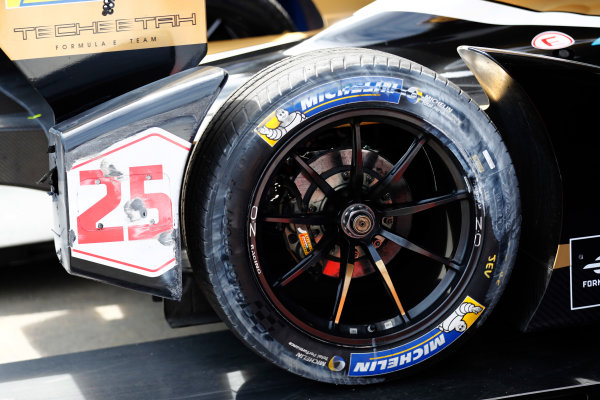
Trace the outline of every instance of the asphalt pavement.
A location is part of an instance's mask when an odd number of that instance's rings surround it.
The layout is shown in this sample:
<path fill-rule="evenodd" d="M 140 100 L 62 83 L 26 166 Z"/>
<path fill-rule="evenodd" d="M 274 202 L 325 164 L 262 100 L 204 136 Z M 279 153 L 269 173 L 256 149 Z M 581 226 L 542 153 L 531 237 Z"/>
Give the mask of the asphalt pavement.
<path fill-rule="evenodd" d="M 365 387 L 345 387 L 312 382 L 283 371 L 264 360 L 245 347 L 221 323 L 178 329 L 170 329 L 162 317 L 162 304 L 153 302 L 149 296 L 67 275 L 53 258 L 41 259 L 2 267 L 0 283 L 0 400 L 174 399 L 353 399 L 376 398 L 409 399 L 482 399 L 499 398 L 554 399 L 600 399 L 600 367 L 597 361 L 598 351 L 596 347 L 598 325 L 525 334 L 504 329 L 497 323 L 485 325 L 471 341 L 429 369 L 393 382 Z"/>
<path fill-rule="evenodd" d="M 62 268 L 51 254 L 32 263 L 22 262 L 16 265 L 0 266 L 0 364 L 132 344 L 217 331 L 226 329 L 223 323 L 174 329 L 168 326 L 163 316 L 162 303 L 153 302 L 151 296 L 69 275 Z"/>

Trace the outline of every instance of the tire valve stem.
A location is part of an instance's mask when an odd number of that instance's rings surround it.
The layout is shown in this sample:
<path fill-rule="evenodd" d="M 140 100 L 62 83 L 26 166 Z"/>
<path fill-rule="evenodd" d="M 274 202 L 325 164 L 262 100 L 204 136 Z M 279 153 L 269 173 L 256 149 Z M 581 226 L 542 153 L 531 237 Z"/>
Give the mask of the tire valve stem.
<path fill-rule="evenodd" d="M 350 176 L 350 172 L 349 171 L 345 171 L 342 173 L 342 177 L 344 180 L 348 180 Z"/>

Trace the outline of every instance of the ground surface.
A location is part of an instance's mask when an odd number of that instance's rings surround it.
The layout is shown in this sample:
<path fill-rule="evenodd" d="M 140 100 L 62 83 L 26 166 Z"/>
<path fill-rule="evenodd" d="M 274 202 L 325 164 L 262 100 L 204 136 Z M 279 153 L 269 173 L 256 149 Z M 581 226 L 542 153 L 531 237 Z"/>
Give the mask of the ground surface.
<path fill-rule="evenodd" d="M 0 283 L 0 364 L 77 352 L 197 334 L 225 329 L 223 323 L 177 329 L 171 329 L 164 320 L 162 304 L 152 302 L 151 296 L 68 275 L 57 262 L 49 258 L 36 263 L 13 266 L 3 268 Z"/>
<path fill-rule="evenodd" d="M 581 393 L 564 392 L 547 393 L 533 397 L 548 399 L 597 398 L 600 378 L 596 341 L 600 326 L 530 334 L 506 333 L 495 325 L 488 326 L 455 354 L 424 373 L 388 384 L 366 387 L 341 387 L 310 382 L 275 368 L 244 347 L 221 323 L 172 331 L 163 320 L 161 304 L 152 302 L 149 296 L 68 276 L 53 260 L 4 268 L 0 286 L 0 399 L 182 399 L 195 398 L 218 399 L 329 399 L 333 398 L 484 399 L 536 391 L 576 386 Z"/>

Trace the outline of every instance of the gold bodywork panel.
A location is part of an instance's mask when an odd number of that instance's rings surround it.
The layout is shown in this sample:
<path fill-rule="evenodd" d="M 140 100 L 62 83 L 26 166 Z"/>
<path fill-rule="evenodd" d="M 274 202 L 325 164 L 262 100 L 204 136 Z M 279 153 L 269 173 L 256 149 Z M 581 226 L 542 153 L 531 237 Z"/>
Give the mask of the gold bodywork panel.
<path fill-rule="evenodd" d="M 288 32 L 281 34 L 269 35 L 236 39 L 213 41 L 208 42 L 208 54 L 214 54 L 246 48 L 250 48 L 254 46 L 258 46 L 267 45 L 268 47 L 281 45 L 298 41 L 303 40 L 317 33 L 320 30 L 312 30 L 314 31 L 302 32 Z"/>
<path fill-rule="evenodd" d="M 557 253 L 555 259 L 553 269 L 557 269 L 571 266 L 570 265 L 570 244 L 560 244 L 557 249 Z"/>
<path fill-rule="evenodd" d="M 216 54 L 230 51 L 234 51 L 245 47 L 267 45 L 269 47 L 301 40 L 305 39 L 315 34 L 334 23 L 350 16 L 356 11 L 372 2 L 374 0 L 348 0 L 344 1 L 334 0 L 312 0 L 323 19 L 323 28 L 304 32 L 286 32 L 281 34 L 229 40 L 213 41 L 208 44 L 208 54 Z"/>
<path fill-rule="evenodd" d="M 374 0 L 346 0 L 342 1 L 336 0 L 313 0 L 323 19 L 325 26 L 329 26 L 334 23 L 351 15 L 356 11 L 372 2 Z"/>
<path fill-rule="evenodd" d="M 600 15 L 600 1 L 595 0 L 585 1 L 561 0 L 498 0 L 498 2 L 509 4 L 537 11 L 567 12 L 591 15 Z"/>
<path fill-rule="evenodd" d="M 103 16 L 103 0 L 4 0 L 0 7 L 0 48 L 13 60 L 75 55 L 206 43 L 206 22 L 204 0 L 109 0 L 114 5 L 113 14 Z"/>

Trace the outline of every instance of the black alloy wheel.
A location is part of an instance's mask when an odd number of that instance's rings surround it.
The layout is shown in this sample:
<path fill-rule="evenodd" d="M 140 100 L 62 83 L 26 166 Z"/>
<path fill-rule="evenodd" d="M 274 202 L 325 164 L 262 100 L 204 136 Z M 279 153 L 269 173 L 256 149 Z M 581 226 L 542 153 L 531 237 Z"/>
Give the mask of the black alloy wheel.
<path fill-rule="evenodd" d="M 463 276 L 471 272 L 466 267 L 474 253 L 473 199 L 464 173 L 456 159 L 427 131 L 435 129 L 414 118 L 393 110 L 361 109 L 336 114 L 308 125 L 291 142 L 280 148 L 258 183 L 250 214 L 256 214 L 255 235 L 251 234 L 248 251 L 260 266 L 261 274 L 256 274 L 262 288 L 281 314 L 302 329 L 319 338 L 347 344 L 365 345 L 375 338 L 387 337 L 391 340 L 425 319 L 446 302 L 455 299 L 453 295 Z"/>

